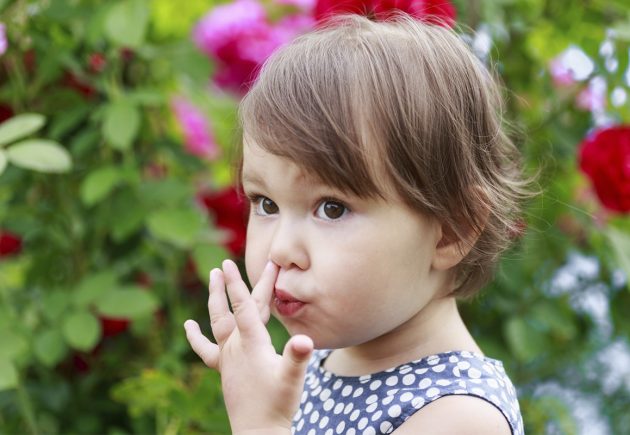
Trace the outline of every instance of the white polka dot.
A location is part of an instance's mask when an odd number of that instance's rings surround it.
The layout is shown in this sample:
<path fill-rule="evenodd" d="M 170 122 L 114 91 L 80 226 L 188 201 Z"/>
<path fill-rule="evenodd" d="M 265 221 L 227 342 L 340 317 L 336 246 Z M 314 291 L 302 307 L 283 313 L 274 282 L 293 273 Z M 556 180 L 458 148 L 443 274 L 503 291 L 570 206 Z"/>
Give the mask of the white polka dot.
<path fill-rule="evenodd" d="M 336 432 L 339 434 L 343 433 L 343 432 L 345 428 L 345 423 L 346 422 L 342 421 L 337 425 L 336 430 Z"/>
<path fill-rule="evenodd" d="M 453 355 L 449 357 L 449 362 L 454 363 L 458 362 L 459 360 L 459 358 L 457 356 Z"/>
<path fill-rule="evenodd" d="M 363 431 L 363 435 L 376 435 L 376 432 L 374 428 L 370 427 L 368 427 Z"/>
<path fill-rule="evenodd" d="M 398 377 L 396 376 L 391 376 L 386 380 L 385 384 L 389 386 L 393 386 L 397 384 L 398 382 Z"/>
<path fill-rule="evenodd" d="M 394 395 L 390 395 L 381 401 L 381 402 L 383 405 L 387 405 L 392 402 L 395 398 L 395 396 Z"/>
<path fill-rule="evenodd" d="M 371 404 L 377 401 L 378 400 L 378 396 L 376 394 L 372 394 L 366 399 L 365 403 L 367 404 Z"/>
<path fill-rule="evenodd" d="M 431 369 L 435 372 L 438 373 L 442 372 L 446 368 L 445 364 L 440 364 L 435 366 Z"/>
<path fill-rule="evenodd" d="M 391 389 L 387 390 L 386 394 L 389 396 L 394 395 L 400 390 L 397 388 L 393 388 L 395 389 Z"/>
<path fill-rule="evenodd" d="M 405 385 L 410 385 L 414 383 L 416 378 L 413 374 L 408 374 L 403 377 L 402 382 Z"/>
<path fill-rule="evenodd" d="M 334 414 L 340 414 L 342 411 L 344 407 L 344 404 L 342 403 L 337 403 L 334 409 Z"/>
<path fill-rule="evenodd" d="M 352 410 L 354 406 L 355 405 L 351 402 L 345 406 L 343 413 L 345 414 L 349 414 Z"/>
<path fill-rule="evenodd" d="M 357 420 L 360 414 L 360 410 L 358 409 L 357 409 L 353 411 L 349 418 L 351 422 Z"/>
<path fill-rule="evenodd" d="M 345 397 L 349 396 L 352 392 L 352 387 L 348 385 L 342 389 L 341 395 L 344 397 Z"/>
<path fill-rule="evenodd" d="M 320 400 L 323 401 L 327 400 L 330 396 L 332 392 L 330 389 L 324 389 L 320 395 L 319 396 Z"/>
<path fill-rule="evenodd" d="M 305 390 L 302 394 L 301 399 L 301 403 L 303 403 L 307 400 L 308 396 L 308 392 L 306 391 Z"/>
<path fill-rule="evenodd" d="M 378 410 L 373 414 L 371 419 L 372 421 L 376 421 L 380 418 L 382 414 L 382 410 Z"/>
<path fill-rule="evenodd" d="M 490 387 L 494 388 L 498 388 L 498 384 L 496 380 L 491 378 L 490 377 L 487 381 L 487 382 L 490 386 Z"/>
<path fill-rule="evenodd" d="M 384 434 L 391 433 L 393 430 L 393 425 L 392 423 L 388 421 L 385 421 L 380 424 L 380 429 L 381 433 L 386 433 Z"/>
<path fill-rule="evenodd" d="M 323 387 L 319 386 L 318 387 L 314 389 L 311 393 L 311 396 L 318 396 L 320 393 Z"/>
<path fill-rule="evenodd" d="M 433 387 L 429 389 L 428 388 L 426 395 L 430 398 L 437 396 L 440 392 L 441 391 L 437 388 Z"/>
<path fill-rule="evenodd" d="M 440 359 L 438 356 L 434 355 L 429 357 L 427 361 L 429 365 L 435 365 L 439 363 Z"/>
<path fill-rule="evenodd" d="M 296 428 L 299 432 L 303 427 L 305 422 L 303 418 L 302 420 L 299 421 L 296 427 Z"/>
<path fill-rule="evenodd" d="M 324 429 L 327 425 L 329 421 L 329 417 L 328 416 L 324 416 L 320 421 L 319 423 L 319 427 L 320 429 Z"/>
<path fill-rule="evenodd" d="M 381 385 L 382 383 L 383 382 L 379 380 L 375 380 L 370 384 L 369 389 L 373 391 L 377 390 Z"/>
<path fill-rule="evenodd" d="M 363 389 L 364 388 L 360 387 L 358 388 L 357 388 L 353 394 L 354 399 L 355 398 L 359 396 L 363 393 Z"/>
<path fill-rule="evenodd" d="M 310 413 L 313 407 L 313 404 L 311 402 L 307 402 L 305 406 L 304 407 L 304 414 L 306 414 Z"/>
<path fill-rule="evenodd" d="M 409 373 L 412 369 L 412 367 L 408 365 L 403 365 L 398 371 L 399 373 L 405 375 L 403 374 Z"/>
<path fill-rule="evenodd" d="M 378 403 L 372 403 L 366 407 L 366 411 L 370 413 L 374 412 L 377 408 L 378 407 Z"/>
<path fill-rule="evenodd" d="M 311 424 L 314 424 L 319 418 L 319 413 L 316 409 L 311 415 L 309 420 Z"/>
<path fill-rule="evenodd" d="M 360 383 L 366 383 L 370 381 L 371 377 L 371 375 L 364 375 L 359 378 Z"/>
<path fill-rule="evenodd" d="M 432 384 L 432 380 L 429 378 L 425 378 L 421 380 L 418 386 L 418 388 L 422 389 L 426 389 L 428 387 Z"/>
<path fill-rule="evenodd" d="M 403 402 L 407 402 L 413 399 L 413 393 L 409 392 L 404 392 L 400 397 L 400 401 Z"/>
<path fill-rule="evenodd" d="M 459 377 L 461 376 L 460 371 L 458 367 L 454 367 L 453 370 L 453 374 L 455 377 Z"/>
<path fill-rule="evenodd" d="M 339 379 L 334 383 L 332 388 L 335 390 L 339 389 L 343 385 L 343 381 L 340 379 Z"/>
<path fill-rule="evenodd" d="M 424 399 L 420 397 L 415 397 L 412 401 L 411 403 L 414 408 L 416 409 L 420 409 L 425 403 Z"/>
<path fill-rule="evenodd" d="M 316 435 L 316 433 L 315 429 L 312 429 L 308 431 L 307 435 Z"/>
<path fill-rule="evenodd" d="M 398 405 L 394 405 L 390 407 L 387 412 L 390 417 L 398 417 L 401 413 L 401 407 Z"/>
<path fill-rule="evenodd" d="M 362 430 L 367 426 L 368 422 L 368 421 L 367 417 L 364 417 L 358 422 L 357 427 L 360 430 Z"/>
<path fill-rule="evenodd" d="M 427 372 L 428 370 L 428 368 L 418 368 L 420 369 L 416 369 L 415 372 L 416 374 L 420 374 L 421 375 Z"/>
<path fill-rule="evenodd" d="M 440 379 L 436 381 L 436 385 L 443 386 L 447 386 L 451 385 L 452 382 L 450 380 L 446 379 Z"/>
<path fill-rule="evenodd" d="M 300 409 L 299 408 L 293 419 L 297 421 L 301 419 L 302 417 L 302 410 Z"/>
<path fill-rule="evenodd" d="M 481 377 L 481 373 L 478 369 L 474 368 L 470 368 L 468 371 L 468 375 L 470 378 L 477 379 Z"/>
<path fill-rule="evenodd" d="M 335 402 L 334 401 L 333 399 L 329 398 L 329 399 L 325 401 L 323 405 L 323 409 L 326 411 L 330 411 L 333 407 Z"/>
<path fill-rule="evenodd" d="M 472 388 L 471 391 L 472 392 L 475 394 L 483 396 L 485 396 L 485 391 L 483 389 L 474 387 L 476 388 Z"/>
<path fill-rule="evenodd" d="M 328 428 L 330 429 L 326 430 L 325 435 L 332 435 L 334 434 L 334 430 L 332 428 Z"/>
<path fill-rule="evenodd" d="M 346 435 L 356 435 L 356 430 L 353 428 L 349 428 L 347 432 L 346 431 Z"/>
<path fill-rule="evenodd" d="M 470 369 L 470 363 L 467 361 L 460 361 L 457 365 L 457 367 L 461 370 L 467 370 L 469 367 Z"/>

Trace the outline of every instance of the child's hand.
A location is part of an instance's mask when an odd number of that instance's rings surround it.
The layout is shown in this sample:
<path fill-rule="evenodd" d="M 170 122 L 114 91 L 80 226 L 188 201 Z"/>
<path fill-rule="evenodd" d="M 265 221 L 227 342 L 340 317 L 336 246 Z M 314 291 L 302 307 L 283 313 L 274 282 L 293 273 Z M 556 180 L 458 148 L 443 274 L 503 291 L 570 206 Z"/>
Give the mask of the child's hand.
<path fill-rule="evenodd" d="M 218 370 L 221 374 L 223 394 L 233 433 L 281 433 L 290 431 L 292 417 L 297 410 L 302 391 L 306 367 L 313 348 L 312 340 L 305 336 L 294 336 L 287 342 L 282 356 L 276 353 L 265 325 L 270 315 L 269 307 L 279 268 L 271 262 L 266 266 L 259 281 L 250 294 L 235 264 L 227 259 L 223 264 L 223 269 L 213 269 L 210 273 L 210 281 L 208 306 L 212 331 L 217 343 L 213 343 L 202 334 L 198 324 L 190 319 L 184 323 L 187 338 L 192 348 L 208 367 Z M 226 287 L 233 311 L 229 311 Z"/>

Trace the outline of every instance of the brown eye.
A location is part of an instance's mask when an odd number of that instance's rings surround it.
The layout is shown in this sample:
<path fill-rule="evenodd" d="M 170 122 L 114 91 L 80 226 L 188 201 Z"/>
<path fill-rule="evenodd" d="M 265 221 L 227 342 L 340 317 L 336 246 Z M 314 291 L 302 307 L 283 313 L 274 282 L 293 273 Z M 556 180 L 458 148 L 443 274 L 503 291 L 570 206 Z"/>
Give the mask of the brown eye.
<path fill-rule="evenodd" d="M 268 198 L 263 198 L 260 203 L 260 207 L 262 210 L 264 215 L 265 214 L 274 214 L 278 212 L 278 208 L 276 204 L 271 200 Z"/>
<path fill-rule="evenodd" d="M 318 207 L 317 214 L 318 216 L 328 220 L 336 220 L 342 218 L 348 210 L 344 205 L 338 202 L 334 201 L 325 201 Z"/>

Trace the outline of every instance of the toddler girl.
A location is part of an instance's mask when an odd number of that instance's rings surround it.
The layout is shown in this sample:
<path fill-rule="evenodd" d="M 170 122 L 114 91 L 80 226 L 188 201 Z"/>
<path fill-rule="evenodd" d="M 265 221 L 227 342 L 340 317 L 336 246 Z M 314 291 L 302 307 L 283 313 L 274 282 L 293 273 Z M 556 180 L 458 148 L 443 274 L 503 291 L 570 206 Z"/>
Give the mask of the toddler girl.
<path fill-rule="evenodd" d="M 527 196 L 526 183 L 520 178 L 517 151 L 501 129 L 501 99 L 491 76 L 453 31 L 400 16 L 385 22 L 374 22 L 359 16 L 344 16 L 280 49 L 269 59 L 239 108 L 243 132 L 242 187 L 250 202 L 245 264 L 250 283 L 257 283 L 250 294 L 235 264 L 228 260 L 210 272 L 209 314 L 216 345 L 203 336 L 197 323 L 189 319 L 185 325 L 189 344 L 208 366 L 221 371 L 224 398 L 233 433 L 268 434 L 408 434 L 523 434 L 523 428 L 515 391 L 500 361 L 485 357 L 459 316 L 455 299 L 473 296 L 490 278 L 498 256 L 507 246 L 518 215 L 519 203 Z M 264 325 L 272 312 L 292 335 L 282 355 L 276 354 Z"/>

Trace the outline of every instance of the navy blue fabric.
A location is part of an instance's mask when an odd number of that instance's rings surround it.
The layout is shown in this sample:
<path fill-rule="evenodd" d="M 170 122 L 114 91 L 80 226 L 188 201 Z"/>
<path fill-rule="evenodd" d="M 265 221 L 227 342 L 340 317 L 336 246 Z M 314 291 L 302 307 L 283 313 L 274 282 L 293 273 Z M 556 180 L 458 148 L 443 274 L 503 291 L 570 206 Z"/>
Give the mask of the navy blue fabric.
<path fill-rule="evenodd" d="M 391 433 L 418 410 L 435 400 L 448 395 L 465 395 L 478 397 L 496 406 L 506 418 L 514 435 L 523 435 L 523 424 L 514 386 L 506 374 L 500 361 L 465 351 L 456 351 L 433 355 L 381 372 L 359 377 L 337 376 L 323 368 L 323 362 L 331 350 L 319 350 L 314 352 L 308 367 L 300 408 L 293 419 L 292 433 L 309 435 L 322 434 L 370 435 Z"/>

